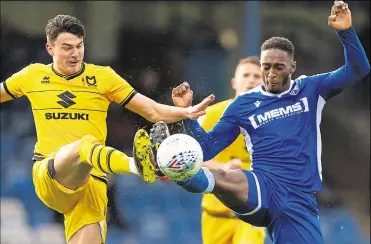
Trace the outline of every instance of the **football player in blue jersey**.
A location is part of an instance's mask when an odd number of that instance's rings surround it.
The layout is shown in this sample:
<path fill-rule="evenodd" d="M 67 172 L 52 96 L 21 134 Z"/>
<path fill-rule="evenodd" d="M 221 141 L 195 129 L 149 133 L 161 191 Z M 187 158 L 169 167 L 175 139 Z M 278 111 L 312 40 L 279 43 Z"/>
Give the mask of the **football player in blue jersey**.
<path fill-rule="evenodd" d="M 288 39 L 281 37 L 273 37 L 265 41 L 261 47 L 261 68 L 263 84 L 239 96 L 228 106 L 219 122 L 207 134 L 195 120 L 184 120 L 183 124 L 186 133 L 196 138 L 203 148 L 205 162 L 211 159 L 234 141 L 241 132 L 244 136 L 245 142 L 252 158 L 251 170 L 230 170 L 202 168 L 195 176 L 185 182 L 176 182 L 186 190 L 193 193 L 214 194 L 241 219 L 253 225 L 266 227 L 274 243 L 311 244 L 324 243 L 320 227 L 318 208 L 314 193 L 321 190 L 322 175 L 321 170 L 321 143 L 320 126 L 322 109 L 327 100 L 363 78 L 370 72 L 370 66 L 363 48 L 352 26 L 351 12 L 344 1 L 335 1 L 328 19 L 329 26 L 334 29 L 344 47 L 344 65 L 335 71 L 306 77 L 302 76 L 295 80 L 290 79 L 295 70 L 294 46 Z M 193 94 L 187 82 L 173 89 L 172 97 L 175 105 L 182 107 L 191 106 Z"/>

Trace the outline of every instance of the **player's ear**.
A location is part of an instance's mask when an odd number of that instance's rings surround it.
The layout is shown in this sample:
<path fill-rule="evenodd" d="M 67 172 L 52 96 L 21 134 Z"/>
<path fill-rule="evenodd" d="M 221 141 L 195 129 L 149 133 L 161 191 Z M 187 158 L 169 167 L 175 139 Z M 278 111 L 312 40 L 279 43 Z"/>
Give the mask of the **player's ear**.
<path fill-rule="evenodd" d="M 290 69 L 290 74 L 293 74 L 295 72 L 296 68 L 296 61 L 293 61 L 292 64 L 291 71 Z"/>
<path fill-rule="evenodd" d="M 45 46 L 48 53 L 52 56 L 54 56 L 54 53 L 52 47 L 49 43 L 46 43 Z"/>
<path fill-rule="evenodd" d="M 235 78 L 232 78 L 231 81 L 232 88 L 235 90 L 236 88 L 236 82 Z"/>

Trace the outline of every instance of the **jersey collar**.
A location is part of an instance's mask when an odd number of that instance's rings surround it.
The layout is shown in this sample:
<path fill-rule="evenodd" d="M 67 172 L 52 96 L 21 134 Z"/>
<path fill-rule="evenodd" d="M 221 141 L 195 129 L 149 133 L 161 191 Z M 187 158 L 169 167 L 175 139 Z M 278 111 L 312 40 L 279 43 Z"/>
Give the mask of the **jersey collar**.
<path fill-rule="evenodd" d="M 59 76 L 65 79 L 66 80 L 70 80 L 75 78 L 79 76 L 84 72 L 85 68 L 85 64 L 86 63 L 82 62 L 81 67 L 79 71 L 73 74 L 69 75 L 65 75 L 58 72 L 54 69 L 53 64 L 51 64 L 51 68 L 54 73 Z"/>
<path fill-rule="evenodd" d="M 283 92 L 278 94 L 270 93 L 264 90 L 263 86 L 265 85 L 261 84 L 260 86 L 260 92 L 264 95 L 274 97 L 274 96 L 281 97 L 286 94 L 290 92 L 293 86 L 294 82 L 295 81 L 291 80 L 289 89 L 287 89 L 287 90 Z"/>

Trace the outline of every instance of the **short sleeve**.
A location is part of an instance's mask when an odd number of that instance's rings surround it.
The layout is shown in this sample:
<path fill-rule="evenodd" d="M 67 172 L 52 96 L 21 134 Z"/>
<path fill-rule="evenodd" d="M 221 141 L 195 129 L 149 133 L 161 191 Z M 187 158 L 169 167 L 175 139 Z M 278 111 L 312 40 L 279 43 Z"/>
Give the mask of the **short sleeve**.
<path fill-rule="evenodd" d="M 4 83 L 4 88 L 9 95 L 14 98 L 18 98 L 23 96 L 24 94 L 25 96 L 25 85 L 29 77 L 30 70 L 30 66 L 27 66 L 7 79 Z"/>
<path fill-rule="evenodd" d="M 105 92 L 106 95 L 109 99 L 111 101 L 124 106 L 133 98 L 136 93 L 136 92 L 132 86 L 124 79 L 119 75 L 110 67 L 106 67 L 105 69 L 105 73 L 104 75 L 107 81 L 107 88 Z"/>

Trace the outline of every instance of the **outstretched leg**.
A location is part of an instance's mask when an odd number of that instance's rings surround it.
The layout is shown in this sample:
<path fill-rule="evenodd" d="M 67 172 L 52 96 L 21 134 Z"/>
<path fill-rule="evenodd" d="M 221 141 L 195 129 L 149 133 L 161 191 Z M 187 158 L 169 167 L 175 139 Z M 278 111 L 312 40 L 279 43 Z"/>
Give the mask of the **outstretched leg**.
<path fill-rule="evenodd" d="M 33 167 L 33 177 L 36 193 L 41 200 L 47 206 L 63 214 L 65 219 L 66 241 L 70 244 L 86 244 L 101 243 L 105 242 L 106 231 L 107 185 L 105 173 L 110 174 L 134 173 L 140 175 L 145 181 L 150 183 L 156 181 L 155 168 L 153 164 L 153 155 L 149 135 L 143 130 L 139 130 L 134 137 L 134 145 L 133 154 L 134 158 L 129 157 L 123 153 L 113 148 L 105 146 L 94 136 L 87 135 L 76 141 L 61 148 L 57 153 L 53 153 L 49 155 L 44 159 L 37 159 Z M 91 172 L 92 168 L 96 171 Z"/>
<path fill-rule="evenodd" d="M 87 181 L 91 171 L 93 168 L 104 174 L 122 174 L 129 173 L 138 174 L 147 182 L 152 183 L 156 180 L 153 165 L 150 163 L 153 158 L 150 141 L 147 133 L 142 129 L 136 133 L 134 140 L 133 153 L 134 159 L 128 156 L 122 152 L 111 147 L 105 146 L 96 138 L 91 135 L 86 135 L 79 140 L 62 147 L 57 153 L 53 161 L 49 166 L 51 176 L 62 185 L 69 189 L 74 190 L 82 186 Z"/>
<path fill-rule="evenodd" d="M 231 208 L 236 207 L 243 205 L 247 202 L 249 189 L 248 182 L 246 176 L 242 170 L 238 170 L 210 169 L 203 167 L 195 176 L 190 179 L 183 182 L 175 182 L 187 191 L 195 193 L 203 193 L 205 194 L 210 193 L 214 194 L 217 198 L 227 206 Z"/>
<path fill-rule="evenodd" d="M 248 181 L 244 172 L 240 170 L 209 169 L 204 167 L 192 178 L 183 182 L 175 182 L 187 191 L 195 193 L 212 193 L 227 206 L 230 207 L 240 206 L 246 203 L 248 196 Z M 166 122 L 156 122 L 150 131 L 150 137 L 155 154 L 160 144 L 170 135 Z M 163 174 L 157 169 L 159 175 Z"/>

